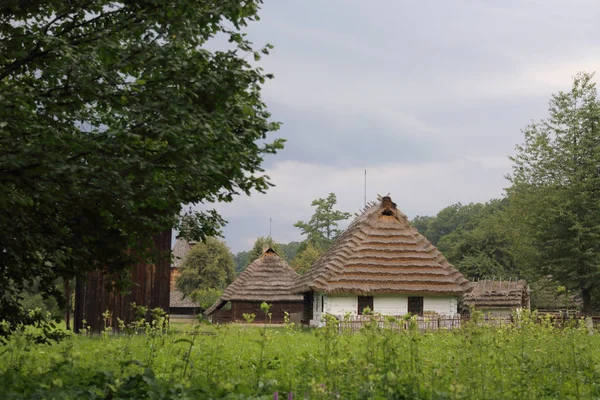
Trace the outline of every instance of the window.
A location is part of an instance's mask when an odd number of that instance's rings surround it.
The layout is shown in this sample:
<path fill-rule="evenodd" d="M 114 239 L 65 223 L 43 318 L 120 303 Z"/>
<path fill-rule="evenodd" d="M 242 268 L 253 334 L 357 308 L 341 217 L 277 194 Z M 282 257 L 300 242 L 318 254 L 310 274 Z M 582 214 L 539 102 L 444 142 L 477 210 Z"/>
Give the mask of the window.
<path fill-rule="evenodd" d="M 365 308 L 368 308 L 372 313 L 373 309 L 373 296 L 358 296 L 358 315 L 363 315 L 364 313 Z"/>
<path fill-rule="evenodd" d="M 324 295 L 322 295 L 321 298 L 321 311 L 324 312 Z"/>
<path fill-rule="evenodd" d="M 422 315 L 423 313 L 423 297 L 408 297 L 408 312 L 409 314 L 418 315 Z"/>

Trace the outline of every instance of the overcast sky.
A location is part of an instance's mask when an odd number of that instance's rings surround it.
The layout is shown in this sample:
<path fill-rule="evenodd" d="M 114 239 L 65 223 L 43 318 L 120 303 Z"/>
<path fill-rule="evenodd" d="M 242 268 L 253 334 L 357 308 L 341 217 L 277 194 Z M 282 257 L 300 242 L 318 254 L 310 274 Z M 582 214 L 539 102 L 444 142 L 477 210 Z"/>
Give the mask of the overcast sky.
<path fill-rule="evenodd" d="M 434 215 L 441 209 L 453 203 L 483 202 L 502 195 L 511 164 L 508 157 L 522 140 L 521 129 L 532 121 L 545 117 L 550 94 L 570 88 L 572 77 L 579 71 L 600 71 L 600 3 L 596 0 L 434 1 L 266 0 L 260 13 L 261 20 L 246 30 L 258 48 L 268 42 L 276 47 L 260 64 L 266 71 L 274 74 L 276 78 L 265 85 L 263 97 L 274 119 L 283 123 L 282 129 L 270 136 L 287 138 L 285 149 L 265 161 L 266 172 L 276 186 L 267 193 L 235 198 L 233 203 L 215 205 L 228 222 L 223 235 L 233 252 L 249 249 L 257 236 L 268 236 L 271 216 L 273 238 L 282 243 L 303 239 L 293 225 L 298 219 L 308 220 L 312 213 L 311 200 L 336 192 L 339 209 L 355 213 L 364 204 L 364 170 L 367 170 L 367 200 L 389 193 L 409 219 L 417 215 Z"/>

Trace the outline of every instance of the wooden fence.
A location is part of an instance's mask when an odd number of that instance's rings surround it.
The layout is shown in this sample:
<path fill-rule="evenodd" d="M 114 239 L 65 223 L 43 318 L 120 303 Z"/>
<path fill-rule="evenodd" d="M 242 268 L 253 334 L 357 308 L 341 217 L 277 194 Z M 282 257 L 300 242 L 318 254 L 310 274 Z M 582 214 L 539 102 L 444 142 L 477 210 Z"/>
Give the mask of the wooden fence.
<path fill-rule="evenodd" d="M 405 330 L 411 328 L 411 324 L 416 323 L 419 330 L 446 330 L 459 329 L 472 319 L 467 315 L 456 314 L 451 316 L 442 315 L 426 316 L 421 316 L 417 317 L 412 321 L 405 320 L 405 315 L 393 316 L 393 320 L 386 316 L 369 316 L 361 315 L 346 317 L 337 317 L 334 321 L 340 332 L 358 332 L 367 324 L 376 323 L 379 328 L 386 328 L 394 330 Z M 576 317 L 557 314 L 535 314 L 530 317 L 534 322 L 539 323 L 547 319 L 555 326 L 562 329 L 566 326 L 572 326 L 583 320 L 583 317 Z M 505 326 L 514 324 L 519 321 L 514 316 L 500 317 L 496 317 L 489 315 L 479 316 L 477 320 L 477 325 L 498 326 Z M 600 326 L 600 316 L 594 316 L 587 319 L 592 323 L 594 327 Z"/>
<path fill-rule="evenodd" d="M 451 316 L 417 317 L 413 322 L 405 320 L 405 316 L 393 316 L 394 319 L 391 319 L 387 316 L 375 316 L 361 315 L 346 317 L 340 317 L 334 320 L 340 332 L 359 332 L 365 325 L 375 323 L 381 328 L 385 327 L 390 329 L 397 330 L 409 329 L 412 323 L 416 323 L 419 329 L 424 330 L 451 329 L 459 328 L 464 320 L 459 314 Z"/>

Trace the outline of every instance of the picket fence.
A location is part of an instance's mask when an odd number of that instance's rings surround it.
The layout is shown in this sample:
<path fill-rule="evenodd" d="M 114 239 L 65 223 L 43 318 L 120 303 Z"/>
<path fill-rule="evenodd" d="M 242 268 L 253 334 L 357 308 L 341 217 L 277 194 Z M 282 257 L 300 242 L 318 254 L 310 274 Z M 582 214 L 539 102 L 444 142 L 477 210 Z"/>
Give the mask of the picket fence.
<path fill-rule="evenodd" d="M 421 316 L 417 316 L 413 322 L 406 320 L 404 315 L 392 316 L 395 318 L 392 322 L 388 316 L 375 315 L 338 316 L 334 319 L 330 319 L 327 323 L 334 323 L 340 332 L 358 332 L 366 325 L 375 322 L 381 328 L 388 328 L 394 330 L 402 330 L 409 329 L 414 322 L 419 330 L 446 330 L 459 329 L 472 319 L 467 315 L 456 314 L 451 316 L 443 315 Z M 541 322 L 544 318 L 548 317 L 554 326 L 561 328 L 572 324 L 583 318 L 582 316 L 576 317 L 568 315 L 553 313 L 546 314 L 537 314 L 531 319 L 535 322 Z M 477 318 L 477 325 L 499 326 L 498 327 L 515 324 L 516 320 L 514 315 L 501 317 L 489 315 L 482 315 Z M 600 316 L 594 316 L 589 318 L 590 322 L 596 327 L 600 325 Z"/>

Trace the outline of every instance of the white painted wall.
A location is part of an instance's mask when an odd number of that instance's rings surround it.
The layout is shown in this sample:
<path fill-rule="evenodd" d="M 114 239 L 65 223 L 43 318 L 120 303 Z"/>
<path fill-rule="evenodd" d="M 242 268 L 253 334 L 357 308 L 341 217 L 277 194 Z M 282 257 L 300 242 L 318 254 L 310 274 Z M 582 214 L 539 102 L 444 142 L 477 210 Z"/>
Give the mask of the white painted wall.
<path fill-rule="evenodd" d="M 388 295 L 375 295 L 373 301 L 373 311 L 376 313 L 380 313 L 386 315 L 403 315 L 407 313 L 408 307 L 408 297 L 404 295 L 396 295 L 390 294 Z"/>
<path fill-rule="evenodd" d="M 341 317 L 349 313 L 353 315 L 357 315 L 358 307 L 358 296 L 353 294 L 347 295 L 327 295 L 320 293 L 315 293 L 313 305 L 313 318 L 310 322 L 310 326 L 322 326 L 321 320 L 324 314 L 330 314 Z M 408 311 L 408 295 L 381 294 L 383 295 L 373 295 L 373 312 L 385 315 L 405 315 Z M 457 297 L 429 297 L 423 296 L 423 312 L 430 311 L 435 312 L 441 315 L 455 315 L 458 311 Z M 321 310 L 322 298 L 323 296 L 323 308 Z"/>
<path fill-rule="evenodd" d="M 338 316 L 344 316 L 346 313 L 357 314 L 358 306 L 358 299 L 357 295 L 350 295 L 346 296 L 336 295 L 334 296 L 325 296 L 325 313 L 327 313 Z"/>
<path fill-rule="evenodd" d="M 432 311 L 442 315 L 453 315 L 458 313 L 458 305 L 456 297 L 424 297 L 423 306 L 423 312 Z"/>

